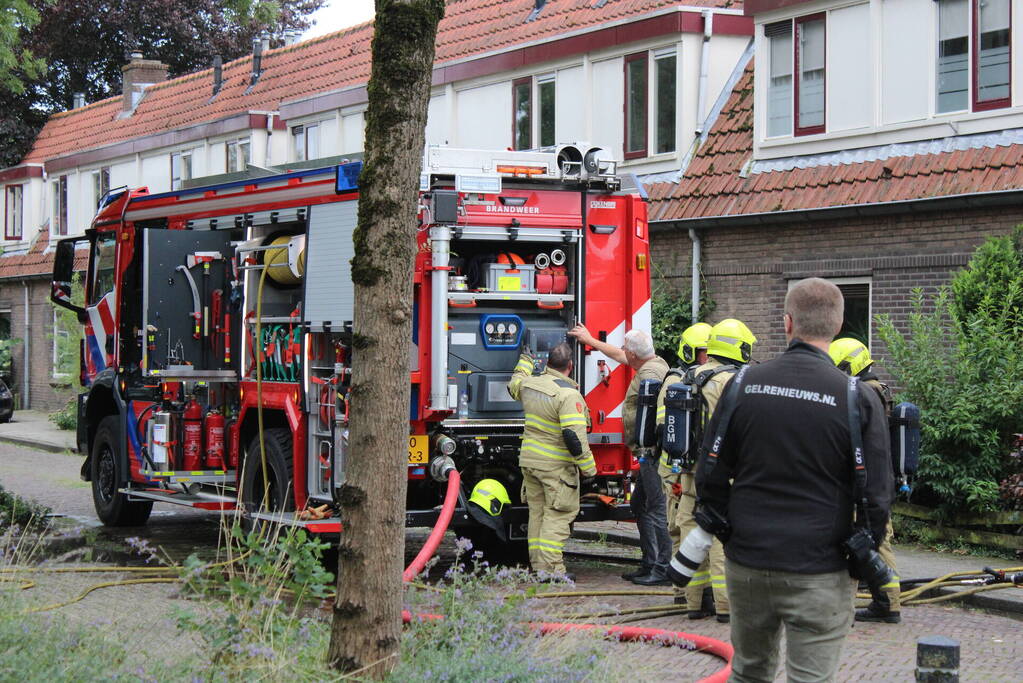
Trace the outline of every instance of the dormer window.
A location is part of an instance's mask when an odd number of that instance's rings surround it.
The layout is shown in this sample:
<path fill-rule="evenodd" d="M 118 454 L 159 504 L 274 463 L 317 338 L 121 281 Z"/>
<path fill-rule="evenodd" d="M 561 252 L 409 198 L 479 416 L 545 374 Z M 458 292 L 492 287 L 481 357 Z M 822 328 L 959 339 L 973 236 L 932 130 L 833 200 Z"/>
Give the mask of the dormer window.
<path fill-rule="evenodd" d="M 811 15 L 766 25 L 765 34 L 769 44 L 770 72 L 768 86 L 768 136 L 822 134 L 825 129 L 826 62 L 825 57 L 825 14 L 818 13 Z"/>

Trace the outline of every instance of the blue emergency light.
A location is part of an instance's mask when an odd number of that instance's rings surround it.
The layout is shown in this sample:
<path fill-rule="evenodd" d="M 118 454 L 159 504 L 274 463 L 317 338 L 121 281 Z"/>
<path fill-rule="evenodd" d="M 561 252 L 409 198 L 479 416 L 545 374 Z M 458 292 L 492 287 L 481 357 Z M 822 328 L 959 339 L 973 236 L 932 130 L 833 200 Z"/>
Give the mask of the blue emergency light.
<path fill-rule="evenodd" d="M 335 192 L 340 193 L 349 192 L 358 190 L 358 179 L 363 166 L 363 162 L 357 161 L 336 166 L 336 181 Z"/>

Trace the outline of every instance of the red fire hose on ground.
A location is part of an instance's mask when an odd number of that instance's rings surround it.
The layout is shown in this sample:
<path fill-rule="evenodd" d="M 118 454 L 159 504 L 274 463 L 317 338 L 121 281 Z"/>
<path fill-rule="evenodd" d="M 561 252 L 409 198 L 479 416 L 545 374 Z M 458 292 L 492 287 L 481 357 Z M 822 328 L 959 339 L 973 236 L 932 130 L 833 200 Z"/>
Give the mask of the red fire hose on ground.
<path fill-rule="evenodd" d="M 542 635 L 582 631 L 600 631 L 606 639 L 627 642 L 648 642 L 664 646 L 671 646 L 712 654 L 724 660 L 726 666 L 702 680 L 698 683 L 725 683 L 731 672 L 731 662 L 734 652 L 731 645 L 716 639 L 686 632 L 644 627 L 630 627 L 589 624 L 546 622 L 530 622 L 528 626 Z M 403 573 L 403 581 L 408 582 L 418 576 L 437 549 L 449 525 L 459 498 L 460 476 L 453 468 L 448 473 L 448 486 L 439 518 L 423 547 Z M 421 620 L 443 619 L 443 615 L 431 614 L 418 614 L 414 616 L 408 611 L 403 611 L 403 623 L 410 623 L 413 618 Z"/>

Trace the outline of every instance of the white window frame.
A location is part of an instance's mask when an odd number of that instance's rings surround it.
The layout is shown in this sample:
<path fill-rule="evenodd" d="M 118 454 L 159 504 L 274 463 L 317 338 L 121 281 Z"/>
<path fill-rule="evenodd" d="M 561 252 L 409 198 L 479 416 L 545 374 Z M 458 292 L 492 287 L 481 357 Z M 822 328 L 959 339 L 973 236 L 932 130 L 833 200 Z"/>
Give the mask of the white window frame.
<path fill-rule="evenodd" d="M 51 237 L 64 237 L 69 235 L 70 230 L 68 208 L 68 175 L 62 175 L 55 178 L 51 183 L 52 200 L 51 205 L 53 213 L 51 223 Z"/>
<path fill-rule="evenodd" d="M 680 63 L 678 46 L 673 45 L 668 47 L 650 50 L 649 86 L 651 90 L 648 100 L 651 104 L 650 113 L 648 149 L 648 157 L 674 154 L 678 153 L 679 133 L 678 129 L 679 113 L 678 101 L 680 89 L 679 67 Z M 660 138 L 658 121 L 661 109 L 661 98 L 658 61 L 673 58 L 675 62 L 674 76 L 675 80 L 674 115 L 674 144 L 671 150 L 659 151 L 661 142 Z M 698 116 L 704 116 L 703 112 L 698 112 Z"/>
<path fill-rule="evenodd" d="M 92 182 L 93 194 L 94 199 L 93 210 L 97 209 L 100 201 L 110 189 L 110 166 L 106 166 L 93 170 L 90 174 Z"/>
<path fill-rule="evenodd" d="M 872 280 L 872 276 L 830 277 L 821 275 L 820 278 L 826 280 L 837 286 L 848 285 L 861 285 L 865 284 L 868 286 L 867 313 L 867 344 L 868 350 L 872 349 L 873 319 L 873 305 L 874 289 Z M 795 278 L 788 280 L 787 291 L 791 291 L 795 284 L 805 278 Z"/>
<path fill-rule="evenodd" d="M 247 137 L 225 141 L 225 172 L 230 173 L 241 172 L 247 170 L 247 166 L 251 163 L 251 139 Z M 237 167 L 232 171 L 232 159 Z"/>
<path fill-rule="evenodd" d="M 290 128 L 291 135 L 290 142 L 293 161 L 302 162 L 322 158 L 322 124 L 326 121 L 320 120 L 296 124 Z M 310 129 L 316 129 L 316 156 L 310 156 L 309 133 Z M 298 137 L 301 133 L 301 156 L 299 152 Z"/>
<path fill-rule="evenodd" d="M 172 191 L 181 190 L 184 182 L 193 178 L 193 166 L 192 162 L 193 154 L 193 150 L 185 150 L 177 152 L 170 153 L 170 187 Z M 181 165 L 178 174 L 175 176 L 175 164 L 176 160 Z M 187 160 L 187 164 L 183 163 Z M 187 174 L 185 171 L 187 167 Z"/>
<path fill-rule="evenodd" d="M 11 241 L 21 241 L 24 237 L 24 184 L 11 184 L 4 187 L 4 240 Z M 12 212 L 11 199 L 13 193 L 17 198 L 17 203 Z"/>
<path fill-rule="evenodd" d="M 59 316 L 57 308 L 52 308 L 52 333 L 51 344 L 52 348 L 51 369 L 51 378 L 55 380 L 66 380 L 70 377 L 70 373 L 61 373 L 57 372 L 58 366 L 59 346 L 58 337 L 70 337 L 70 333 L 59 325 Z"/>

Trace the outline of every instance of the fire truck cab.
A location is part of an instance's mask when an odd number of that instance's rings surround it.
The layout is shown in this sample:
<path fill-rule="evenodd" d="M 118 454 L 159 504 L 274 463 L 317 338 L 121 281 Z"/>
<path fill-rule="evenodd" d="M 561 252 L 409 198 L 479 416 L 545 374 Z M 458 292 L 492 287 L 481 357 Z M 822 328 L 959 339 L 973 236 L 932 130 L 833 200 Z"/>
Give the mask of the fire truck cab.
<path fill-rule="evenodd" d="M 108 525 L 144 524 L 155 501 L 244 514 L 329 534 L 342 530 L 333 500 L 345 474 L 350 367 L 360 359 L 351 346 L 353 294 L 350 272 L 357 215 L 361 161 L 158 194 L 124 188 L 108 192 L 86 234 L 57 244 L 51 299 L 76 312 L 83 326 L 78 441 L 99 518 Z M 501 519 L 510 542 L 524 541 L 526 514 L 517 459 L 523 427 L 522 409 L 507 393 L 507 384 L 524 345 L 542 358 L 579 321 L 609 343 L 620 343 L 627 329 L 650 327 L 650 296 L 646 205 L 638 191 L 623 191 L 615 165 L 600 148 L 575 144 L 524 152 L 427 148 L 422 167 L 415 270 L 408 452 L 394 456 L 408 474 L 407 525 L 428 527 L 436 520 L 444 486 L 430 474 L 430 462 L 443 455 L 455 460 L 466 492 L 484 477 L 501 480 L 513 500 Z M 592 417 L 591 441 L 602 493 L 624 501 L 633 460 L 623 441 L 621 408 L 632 371 L 594 350 L 578 348 L 574 372 Z M 452 525 L 484 546 L 494 533 L 468 514 L 465 497 Z M 585 499 L 579 519 L 594 520 L 625 516 L 617 507 Z M 85 259 L 84 303 L 76 303 L 77 272 Z"/>

